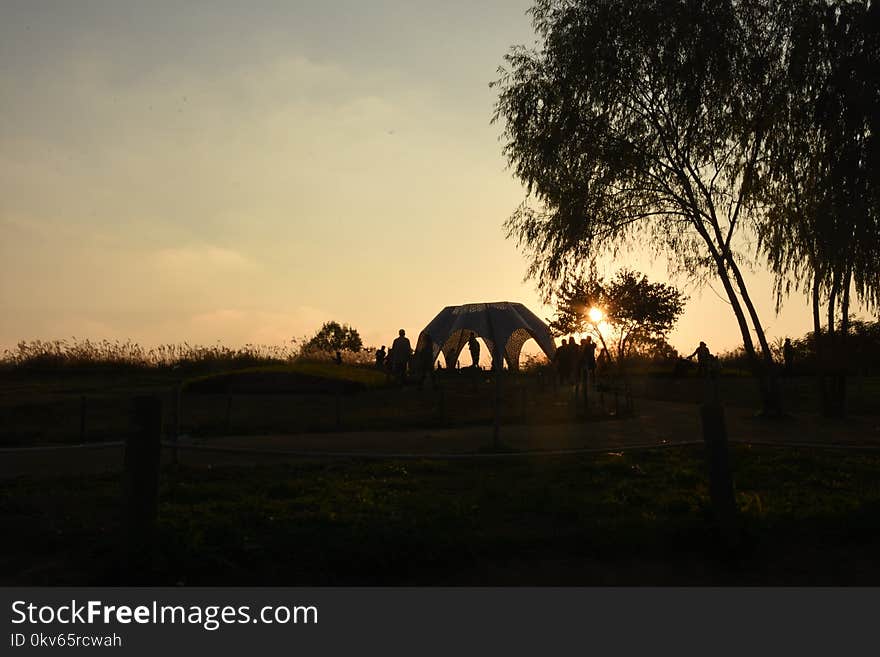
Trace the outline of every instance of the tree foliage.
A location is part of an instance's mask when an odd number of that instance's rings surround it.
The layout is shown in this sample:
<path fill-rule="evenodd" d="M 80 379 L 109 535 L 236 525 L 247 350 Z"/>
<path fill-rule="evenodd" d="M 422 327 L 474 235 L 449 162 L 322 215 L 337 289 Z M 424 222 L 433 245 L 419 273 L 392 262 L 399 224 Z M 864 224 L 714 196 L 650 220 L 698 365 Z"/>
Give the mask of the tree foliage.
<path fill-rule="evenodd" d="M 777 304 L 793 288 L 802 288 L 830 302 L 842 302 L 851 280 L 858 299 L 873 307 L 880 302 L 880 143 L 880 7 L 877 3 L 804 0 L 795 4 L 791 43 L 784 60 L 789 84 L 782 88 L 786 97 L 776 121 L 777 127 L 768 140 L 770 148 L 760 189 L 769 220 L 761 224 L 761 245 L 777 278 Z"/>
<path fill-rule="evenodd" d="M 516 238 L 530 259 L 529 273 L 545 292 L 599 254 L 615 254 L 637 242 L 667 256 L 673 269 L 699 279 L 714 277 L 721 282 L 738 324 L 747 356 L 760 382 L 765 411 L 779 411 L 772 352 L 743 274 L 755 255 L 758 240 L 779 245 L 791 227 L 772 238 L 764 231 L 768 221 L 788 222 L 788 213 L 768 214 L 763 178 L 770 176 L 781 139 L 801 136 L 797 125 L 779 120 L 799 97 L 795 91 L 805 78 L 795 76 L 791 62 L 800 24 L 799 11 L 812 16 L 830 3 L 820 0 L 791 3 L 768 0 L 537 0 L 531 14 L 539 42 L 536 48 L 515 47 L 508 54 L 495 86 L 500 90 L 494 119 L 503 123 L 504 152 L 515 174 L 527 185 L 527 199 L 507 222 L 509 236 Z M 807 72 L 820 65 L 803 52 Z M 785 263 L 799 262 L 797 253 L 781 255 Z M 851 166 L 838 169 L 833 176 L 850 175 Z M 858 69 L 874 81 L 877 71 Z M 838 99 L 838 109 L 850 102 Z"/>
<path fill-rule="evenodd" d="M 880 144 L 880 7 L 878 3 L 823 0 L 802 0 L 792 3 L 792 35 L 783 60 L 787 84 L 780 88 L 785 97 L 776 118 L 776 128 L 768 137 L 768 153 L 761 176 L 760 197 L 768 219 L 760 225 L 760 245 L 776 278 L 777 307 L 792 290 L 804 290 L 812 301 L 816 356 L 833 379 L 820 382 L 826 414 L 843 414 L 845 386 L 851 291 L 868 309 L 880 303 Z M 822 314 L 828 319 L 823 330 Z"/>
<path fill-rule="evenodd" d="M 346 324 L 341 324 L 335 321 L 330 321 L 323 324 L 321 328 L 305 345 L 305 350 L 332 353 L 336 351 L 344 351 L 359 352 L 363 346 L 361 338 L 357 330 Z"/>
<path fill-rule="evenodd" d="M 549 327 L 558 334 L 593 332 L 605 346 L 609 338 L 614 339 L 610 352 L 620 362 L 636 353 L 653 353 L 664 347 L 666 337 L 684 310 L 686 298 L 676 287 L 661 283 L 650 283 L 646 275 L 623 268 L 608 282 L 593 274 L 566 280 L 556 293 L 556 314 Z M 599 330 L 588 313 L 594 307 L 603 312 L 603 320 L 609 328 L 608 334 Z"/>

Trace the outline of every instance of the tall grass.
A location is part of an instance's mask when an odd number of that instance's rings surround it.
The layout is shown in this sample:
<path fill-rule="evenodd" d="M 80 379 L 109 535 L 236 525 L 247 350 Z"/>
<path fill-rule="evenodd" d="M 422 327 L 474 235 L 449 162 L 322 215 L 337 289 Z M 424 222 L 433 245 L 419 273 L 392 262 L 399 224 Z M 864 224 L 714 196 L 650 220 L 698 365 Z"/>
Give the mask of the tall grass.
<path fill-rule="evenodd" d="M 72 338 L 68 340 L 40 341 L 22 341 L 13 349 L 4 350 L 0 359 L 0 368 L 10 370 L 139 369 L 168 369 L 215 370 L 291 363 L 295 361 L 330 361 L 333 354 L 305 348 L 305 341 L 295 339 L 284 345 L 261 345 L 248 343 L 240 347 L 232 347 L 220 344 L 208 346 L 187 343 L 166 344 L 148 348 L 130 340 L 123 341 L 95 340 Z M 365 349 L 357 353 L 343 352 L 343 359 L 347 364 L 372 365 L 374 349 Z"/>
<path fill-rule="evenodd" d="M 249 366 L 291 361 L 300 355 L 295 343 L 280 346 L 247 344 L 237 349 L 219 344 L 211 346 L 182 344 L 166 344 L 148 348 L 129 340 L 122 342 L 105 340 L 97 341 L 73 338 L 69 340 L 43 341 L 39 340 L 18 342 L 17 348 L 4 350 L 0 363 L 4 368 L 25 369 L 120 368 L 129 369 L 169 368 L 208 365 Z"/>

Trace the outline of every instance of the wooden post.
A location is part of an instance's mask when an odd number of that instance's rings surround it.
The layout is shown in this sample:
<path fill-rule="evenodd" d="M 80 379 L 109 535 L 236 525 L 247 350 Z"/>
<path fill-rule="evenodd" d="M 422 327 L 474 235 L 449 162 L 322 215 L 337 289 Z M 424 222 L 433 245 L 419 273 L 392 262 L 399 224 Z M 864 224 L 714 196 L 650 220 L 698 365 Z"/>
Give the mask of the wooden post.
<path fill-rule="evenodd" d="M 153 541 L 157 513 L 162 419 L 162 401 L 156 396 L 141 396 L 133 399 L 133 420 L 137 430 L 127 438 L 125 449 L 123 481 L 124 501 L 123 522 L 126 566 L 129 579 L 141 580 L 146 578 L 152 565 Z"/>
<path fill-rule="evenodd" d="M 80 415 L 79 438 L 80 443 L 85 442 L 86 438 L 86 426 L 87 404 L 87 400 L 84 394 L 80 399 Z"/>
<path fill-rule="evenodd" d="M 739 540 L 736 517 L 736 505 L 729 458 L 726 427 L 722 405 L 718 397 L 717 383 L 707 376 L 704 401 L 701 407 L 701 418 L 708 463 L 710 496 L 716 520 L 722 538 L 728 550 L 736 549 Z"/>

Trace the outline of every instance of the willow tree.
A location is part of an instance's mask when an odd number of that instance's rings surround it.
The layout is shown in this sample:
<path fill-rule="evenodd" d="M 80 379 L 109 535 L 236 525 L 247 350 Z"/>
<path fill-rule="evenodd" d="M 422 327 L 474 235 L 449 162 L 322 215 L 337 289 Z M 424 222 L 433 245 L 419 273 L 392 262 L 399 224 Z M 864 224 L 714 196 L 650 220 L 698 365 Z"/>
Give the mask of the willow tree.
<path fill-rule="evenodd" d="M 743 274 L 761 214 L 753 202 L 754 181 L 779 100 L 778 86 L 788 18 L 777 2 L 722 0 L 538 0 L 531 13 L 538 40 L 536 48 L 513 47 L 494 85 L 500 90 L 494 120 L 504 123 L 504 152 L 515 174 L 526 184 L 527 198 L 507 222 L 508 235 L 517 239 L 531 261 L 529 273 L 545 291 L 589 260 L 604 253 L 615 253 L 633 243 L 649 245 L 668 258 L 673 270 L 720 281 L 736 319 L 760 392 L 765 413 L 781 412 L 772 352 Z"/>
<path fill-rule="evenodd" d="M 826 415 L 843 415 L 845 410 L 847 339 L 852 292 L 867 307 L 876 307 L 880 301 L 880 145 L 877 138 L 880 119 L 880 8 L 877 3 L 818 0 L 802 0 L 792 5 L 791 38 L 785 53 L 786 84 L 779 86 L 785 97 L 777 116 L 778 128 L 768 138 L 768 156 L 764 162 L 759 193 L 769 219 L 760 226 L 761 246 L 776 277 L 777 307 L 792 290 L 801 290 L 811 298 L 820 393 Z"/>

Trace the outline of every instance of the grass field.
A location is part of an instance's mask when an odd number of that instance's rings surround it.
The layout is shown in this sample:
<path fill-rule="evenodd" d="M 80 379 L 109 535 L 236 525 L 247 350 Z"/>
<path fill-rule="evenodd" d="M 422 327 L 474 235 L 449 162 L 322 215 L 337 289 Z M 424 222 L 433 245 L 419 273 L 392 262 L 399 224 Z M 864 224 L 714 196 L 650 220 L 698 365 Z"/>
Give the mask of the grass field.
<path fill-rule="evenodd" d="M 163 398 L 166 433 L 170 433 L 175 419 L 175 386 L 182 385 L 179 426 L 182 433 L 200 437 L 229 434 L 292 433 L 346 430 L 397 429 L 490 423 L 494 416 L 494 382 L 487 372 L 442 376 L 438 389 L 427 382 L 422 390 L 413 384 L 401 389 L 387 382 L 384 375 L 372 369 L 320 363 L 305 363 L 291 366 L 253 368 L 182 380 L 165 371 L 135 372 L 112 377 L 103 372 L 72 372 L 62 375 L 7 373 L 0 377 L 0 447 L 61 443 L 114 441 L 126 438 L 132 430 L 130 410 L 133 395 L 154 394 Z M 504 422 L 560 422 L 575 419 L 579 411 L 568 394 L 531 375 L 506 376 L 501 407 Z M 607 392 L 594 398 L 594 414 L 601 415 L 619 411 L 625 404 L 624 396 Z"/>
<path fill-rule="evenodd" d="M 687 447 L 570 456 L 517 456 L 506 460 L 302 461 L 247 466 L 227 456 L 222 467 L 168 465 L 162 470 L 157 549 L 148 584 L 339 584 L 880 584 L 880 452 L 735 445 L 732 449 L 743 542 L 734 559 L 719 549 L 709 505 L 703 449 Z M 418 446 L 401 429 L 445 426 L 455 433 L 492 422 L 496 384 L 487 373 L 446 373 L 434 386 L 396 388 L 370 368 L 301 363 L 186 376 L 170 368 L 118 370 L 6 371 L 0 373 L 0 447 L 122 440 L 131 435 L 131 397 L 148 393 L 163 398 L 166 436 L 179 424 L 181 432 L 207 442 L 234 435 L 245 446 L 258 434 L 279 435 L 279 444 L 296 445 L 308 431 L 310 449 L 320 449 L 332 434 L 338 445 L 357 444 L 365 429 L 404 452 Z M 0 548 L 0 584 L 106 584 L 126 581 L 120 566 L 121 487 L 119 474 L 60 477 L 42 475 L 6 479 L 0 493 L 0 518 L 13 532 Z M 624 394 L 592 390 L 589 414 L 564 390 L 533 374 L 505 375 L 501 408 L 503 424 L 520 424 L 526 445 L 542 447 L 556 426 L 580 433 L 579 445 L 627 431 L 638 433 L 607 444 L 638 444 L 643 435 L 675 430 L 688 440 L 699 439 L 700 381 L 694 379 L 634 378 L 635 417 L 608 424 L 582 424 L 618 418 L 627 408 Z M 811 378 L 785 382 L 792 419 L 765 427 L 752 417 L 756 389 L 750 378 L 724 377 L 719 385 L 735 440 L 757 440 L 766 433 L 796 443 L 821 424 L 820 441 L 876 445 L 877 379 L 853 380 L 850 399 L 858 420 L 818 423 Z M 435 436 L 432 449 L 441 453 L 452 446 Z M 178 386 L 182 386 L 180 418 L 174 414 Z M 648 399 L 684 401 L 674 406 Z M 567 446 L 563 430 L 554 444 Z"/>
<path fill-rule="evenodd" d="M 370 368 L 306 362 L 293 365 L 265 366 L 187 378 L 169 369 L 94 371 L 73 369 L 62 372 L 7 371 L 0 373 L 0 447 L 123 440 L 131 433 L 131 397 L 142 394 L 155 394 L 163 398 L 166 435 L 178 425 L 181 433 L 201 438 L 220 435 L 420 428 L 491 423 L 494 416 L 494 383 L 489 373 L 447 373 L 439 379 L 439 388 L 409 386 L 402 390 L 388 384 L 384 375 Z M 574 421 L 583 413 L 569 392 L 557 390 L 548 379 L 531 374 L 505 375 L 501 407 L 503 422 L 536 424 Z M 637 412 L 639 398 L 699 404 L 705 385 L 697 378 L 640 377 L 630 380 Z M 876 415 L 880 410 L 880 378 L 852 378 L 848 406 L 854 415 Z M 809 376 L 784 381 L 786 408 L 793 413 L 813 413 L 817 407 L 815 383 Z M 751 377 L 724 377 L 718 384 L 726 406 L 757 408 L 757 389 Z M 625 394 L 609 391 L 592 395 L 592 414 L 598 417 L 616 415 L 626 410 Z M 175 420 L 176 386 L 182 386 L 179 421 Z"/>
<path fill-rule="evenodd" d="M 576 457 L 520 458 L 500 461 L 314 462 L 277 466 L 165 469 L 162 474 L 157 551 L 151 584 L 260 584 L 313 585 L 342 584 L 880 584 L 880 454 L 737 446 L 733 451 L 737 496 L 745 542 L 736 562 L 720 558 L 709 506 L 702 449 L 676 448 Z M 0 505 L 5 526 L 16 528 L 1 547 L 3 584 L 99 584 L 119 582 L 118 559 L 120 492 L 118 475 L 33 480 L 20 478 L 4 485 Z"/>

